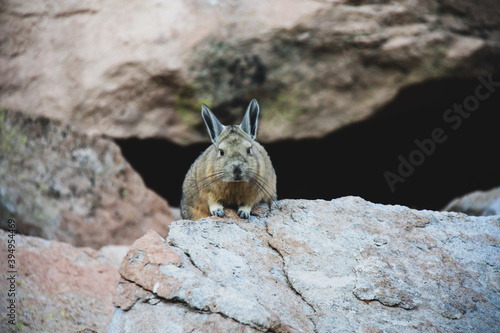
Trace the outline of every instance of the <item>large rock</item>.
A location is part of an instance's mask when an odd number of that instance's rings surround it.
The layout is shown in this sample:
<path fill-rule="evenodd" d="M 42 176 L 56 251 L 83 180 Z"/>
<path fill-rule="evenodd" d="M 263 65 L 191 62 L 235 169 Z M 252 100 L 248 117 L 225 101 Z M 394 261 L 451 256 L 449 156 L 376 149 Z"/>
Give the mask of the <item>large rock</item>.
<path fill-rule="evenodd" d="M 32 117 L 16 112 L 0 110 L 0 227 L 6 229 L 7 218 L 17 219 L 19 233 L 60 240 L 78 246 L 88 246 L 98 249 L 104 245 L 115 244 L 129 245 L 136 239 L 151 229 L 158 231 L 161 235 L 166 236 L 172 217 L 168 203 L 153 192 L 146 188 L 140 176 L 134 171 L 123 157 L 118 146 L 108 139 L 80 134 L 71 126 L 39 117 Z"/>
<path fill-rule="evenodd" d="M 346 197 L 328 202 L 324 201 L 286 200 L 277 202 L 271 213 L 261 212 L 259 217 L 252 216 L 249 220 L 208 218 L 197 221 L 175 221 L 166 240 L 151 231 L 132 245 L 120 268 L 121 280 L 117 288 L 116 306 L 109 332 L 158 332 L 214 331 L 247 332 L 263 331 L 284 332 L 411 332 L 434 331 L 448 332 L 463 331 L 490 332 L 500 325 L 498 306 L 500 302 L 500 216 L 486 217 L 472 217 L 458 213 L 418 211 L 404 207 L 373 204 L 356 197 Z"/>
<path fill-rule="evenodd" d="M 240 119 L 244 108 L 251 98 L 257 98 L 263 108 L 260 137 L 262 141 L 325 135 L 344 125 L 369 117 L 406 86 L 442 78 L 472 78 L 497 71 L 500 52 L 500 27 L 494 1 L 469 2 L 464 0 L 422 1 L 399 0 L 374 4 L 367 1 L 210 1 L 109 1 L 11 1 L 2 1 L 0 9 L 0 103 L 8 107 L 69 121 L 89 133 L 102 133 L 114 137 L 164 137 L 179 143 L 207 140 L 199 115 L 201 102 L 208 103 L 227 124 Z"/>
<path fill-rule="evenodd" d="M 455 199 L 448 203 L 442 210 L 461 212 L 471 215 L 477 216 L 500 215 L 500 187 L 485 191 L 476 191 Z"/>
<path fill-rule="evenodd" d="M 111 320 L 113 309 L 112 303 L 115 287 L 119 279 L 118 271 L 109 261 L 98 252 L 90 248 L 76 248 L 64 243 L 16 234 L 12 235 L 0 229 L 0 251 L 3 273 L 0 282 L 2 317 L 0 321 L 0 332 L 75 332 L 87 328 L 99 332 L 105 332 L 108 328 Z M 9 262 L 9 269 L 7 269 L 8 243 L 13 238 L 15 242 L 14 260 Z M 15 317 L 6 317 L 11 313 L 9 306 L 14 309 Z M 7 270 L 17 272 L 13 274 Z"/>

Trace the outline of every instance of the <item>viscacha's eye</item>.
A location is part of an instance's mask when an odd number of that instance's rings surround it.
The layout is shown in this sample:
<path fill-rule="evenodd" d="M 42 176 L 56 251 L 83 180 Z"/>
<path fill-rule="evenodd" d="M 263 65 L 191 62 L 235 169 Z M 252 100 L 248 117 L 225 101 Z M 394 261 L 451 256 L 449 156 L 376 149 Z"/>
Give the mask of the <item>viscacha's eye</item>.
<path fill-rule="evenodd" d="M 224 151 L 221 149 L 219 149 L 219 156 L 224 156 Z"/>
<path fill-rule="evenodd" d="M 251 154 L 251 147 L 250 147 L 248 148 L 247 149 L 247 154 Z"/>

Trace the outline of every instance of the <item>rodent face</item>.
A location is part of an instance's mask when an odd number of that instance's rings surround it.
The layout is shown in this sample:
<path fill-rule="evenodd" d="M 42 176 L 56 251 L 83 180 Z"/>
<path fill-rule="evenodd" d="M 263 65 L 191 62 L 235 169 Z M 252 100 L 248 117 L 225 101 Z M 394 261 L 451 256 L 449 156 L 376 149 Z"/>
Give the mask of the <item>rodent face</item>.
<path fill-rule="evenodd" d="M 216 145 L 215 158 L 213 167 L 215 173 L 221 173 L 221 180 L 228 182 L 249 181 L 253 178 L 253 174 L 257 173 L 257 162 L 252 147 L 254 142 L 242 130 L 235 126 L 228 126 L 221 135 Z"/>

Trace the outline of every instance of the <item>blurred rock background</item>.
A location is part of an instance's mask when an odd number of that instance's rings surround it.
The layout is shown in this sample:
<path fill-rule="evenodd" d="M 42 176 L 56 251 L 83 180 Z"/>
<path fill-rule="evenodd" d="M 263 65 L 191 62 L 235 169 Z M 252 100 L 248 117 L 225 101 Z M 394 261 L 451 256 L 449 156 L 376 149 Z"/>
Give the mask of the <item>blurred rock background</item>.
<path fill-rule="evenodd" d="M 500 156 L 498 130 L 500 119 L 500 7 L 497 0 L 473 2 L 463 0 L 421 1 L 240 1 L 236 0 L 144 1 L 9 1 L 0 2 L 0 227 L 7 230 L 7 218 L 16 219 L 19 237 L 35 236 L 98 250 L 104 246 L 129 245 L 151 228 L 166 238 L 171 221 L 177 219 L 182 180 L 191 163 L 207 146 L 209 141 L 200 114 L 201 103 L 207 104 L 224 123 L 238 123 L 249 101 L 256 97 L 261 107 L 258 139 L 265 144 L 277 171 L 279 198 L 330 199 L 353 194 L 377 203 L 401 204 L 420 209 L 447 209 L 475 215 L 498 214 L 498 188 L 500 184 Z M 447 139 L 391 189 L 384 175 L 389 171 L 397 175 L 401 158 L 407 159 L 417 148 L 415 141 L 429 139 L 436 128 L 442 128 Z M 446 121 L 445 114 L 477 94 L 478 84 L 487 96 L 453 122 Z M 123 256 L 123 248 L 107 248 L 89 258 L 90 262 Z M 24 262 L 25 274 L 42 271 L 30 268 L 35 259 Z M 52 314 L 61 320 L 68 319 L 67 312 Z M 480 192 L 449 202 L 474 190 Z M 116 271 L 110 270 L 109 280 L 116 279 Z M 25 326 L 34 322 L 25 316 Z"/>
<path fill-rule="evenodd" d="M 477 190 L 487 190 L 500 184 L 500 152 L 490 147 L 499 141 L 495 133 L 498 120 L 499 94 L 494 90 L 456 130 L 442 120 L 445 112 L 475 92 L 479 76 L 499 82 L 500 26 L 496 0 L 474 4 L 468 1 L 305 1 L 251 2 L 215 1 L 148 1 L 141 3 L 122 1 L 105 2 L 41 1 L 36 2 L 8 1 L 1 4 L 0 102 L 3 108 L 71 123 L 79 132 L 117 140 L 127 160 L 152 189 L 176 207 L 179 203 L 181 181 L 188 167 L 209 142 L 199 111 L 202 103 L 208 104 L 224 123 L 238 123 L 250 99 L 257 98 L 262 108 L 258 139 L 266 144 L 280 176 L 279 196 L 283 198 L 333 198 L 348 195 L 359 195 L 375 202 L 404 204 L 417 208 L 440 209 L 455 197 Z M 393 192 L 384 177 L 386 171 L 397 172 L 399 154 L 406 158 L 415 148 L 414 140 L 427 138 L 436 127 L 444 127 L 449 139 Z"/>

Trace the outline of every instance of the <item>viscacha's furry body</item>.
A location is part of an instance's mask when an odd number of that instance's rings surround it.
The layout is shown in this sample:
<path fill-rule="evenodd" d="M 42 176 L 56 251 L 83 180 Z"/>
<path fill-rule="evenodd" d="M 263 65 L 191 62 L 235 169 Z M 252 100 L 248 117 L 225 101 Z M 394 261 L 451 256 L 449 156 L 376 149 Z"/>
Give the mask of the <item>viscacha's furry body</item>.
<path fill-rule="evenodd" d="M 224 217 L 224 207 L 237 207 L 239 217 L 248 218 L 252 207 L 261 202 L 271 204 L 276 198 L 276 175 L 270 159 L 266 151 L 258 142 L 254 141 L 256 134 L 259 109 L 257 102 L 253 100 L 250 104 L 241 125 L 223 126 L 206 106 L 202 106 L 202 115 L 212 140 L 213 144 L 202 153 L 192 165 L 184 180 L 181 204 L 181 213 L 183 218 L 195 220 L 212 215 Z"/>

